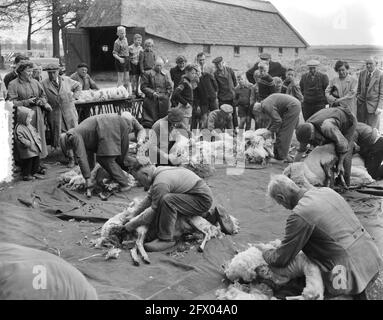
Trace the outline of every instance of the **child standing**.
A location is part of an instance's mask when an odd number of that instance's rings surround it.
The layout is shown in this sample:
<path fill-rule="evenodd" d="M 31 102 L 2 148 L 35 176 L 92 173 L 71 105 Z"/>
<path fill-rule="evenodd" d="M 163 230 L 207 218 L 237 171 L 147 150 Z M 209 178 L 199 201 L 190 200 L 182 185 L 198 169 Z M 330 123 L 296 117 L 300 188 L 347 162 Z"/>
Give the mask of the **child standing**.
<path fill-rule="evenodd" d="M 25 107 L 17 107 L 17 123 L 15 127 L 15 142 L 18 153 L 21 161 L 22 175 L 24 181 L 29 181 L 33 180 L 35 174 L 45 174 L 45 170 L 40 167 L 40 154 L 42 149 L 41 140 L 35 128 L 31 124 L 33 114 L 32 110 Z"/>
<path fill-rule="evenodd" d="M 126 37 L 126 28 L 120 25 L 117 29 L 117 33 L 118 39 L 114 42 L 113 56 L 115 59 L 115 65 L 117 72 L 118 78 L 117 87 L 121 86 L 123 85 L 131 94 L 131 88 L 129 74 L 130 65 L 129 60 L 129 46 L 128 41 Z"/>
<path fill-rule="evenodd" d="M 139 33 L 134 36 L 134 42 L 130 47 L 129 45 L 130 63 L 130 73 L 133 93 L 138 97 L 140 97 L 139 87 L 140 79 L 140 72 L 141 74 L 139 63 L 139 58 L 140 52 L 144 50 L 143 49 L 141 45 L 142 41 L 142 37 Z"/>
<path fill-rule="evenodd" d="M 301 102 L 303 102 L 303 96 L 300 88 L 295 78 L 295 71 L 292 69 L 288 69 L 286 75 L 286 79 L 283 83 L 282 89 L 282 93 L 290 95 L 296 98 Z"/>
<path fill-rule="evenodd" d="M 153 52 L 154 43 L 152 39 L 146 39 L 144 45 L 144 50 L 139 53 L 139 59 L 140 71 L 143 75 L 145 71 L 149 71 L 150 70 L 154 67 L 157 57 L 154 51 Z"/>
<path fill-rule="evenodd" d="M 274 81 L 270 74 L 268 73 L 269 69 L 268 65 L 264 62 L 260 62 L 258 66 L 259 74 L 260 77 L 258 81 L 259 98 L 261 102 L 262 101 L 272 94 L 276 92 L 275 87 Z"/>
<path fill-rule="evenodd" d="M 246 82 L 245 75 L 238 75 L 237 78 L 239 84 L 235 89 L 234 107 L 238 107 L 238 114 L 240 121 L 239 125 L 239 129 L 250 130 L 251 126 L 251 113 L 250 102 L 251 90 L 250 86 Z"/>

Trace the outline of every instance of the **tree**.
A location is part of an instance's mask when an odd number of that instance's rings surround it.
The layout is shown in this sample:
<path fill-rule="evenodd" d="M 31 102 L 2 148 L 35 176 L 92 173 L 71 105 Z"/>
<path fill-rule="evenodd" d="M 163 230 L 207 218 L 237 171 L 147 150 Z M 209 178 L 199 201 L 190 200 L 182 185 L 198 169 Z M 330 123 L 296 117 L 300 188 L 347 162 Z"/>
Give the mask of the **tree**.
<path fill-rule="evenodd" d="M 26 6 L 26 0 L 0 0 L 0 28 L 4 29 L 8 29 L 13 27 L 14 23 L 16 23 L 20 21 L 24 15 L 25 10 Z"/>
<path fill-rule="evenodd" d="M 32 46 L 32 35 L 40 31 L 45 29 L 49 24 L 50 14 L 48 9 L 44 1 L 38 0 L 26 0 L 27 2 L 28 29 L 27 36 L 27 50 L 31 50 Z"/>

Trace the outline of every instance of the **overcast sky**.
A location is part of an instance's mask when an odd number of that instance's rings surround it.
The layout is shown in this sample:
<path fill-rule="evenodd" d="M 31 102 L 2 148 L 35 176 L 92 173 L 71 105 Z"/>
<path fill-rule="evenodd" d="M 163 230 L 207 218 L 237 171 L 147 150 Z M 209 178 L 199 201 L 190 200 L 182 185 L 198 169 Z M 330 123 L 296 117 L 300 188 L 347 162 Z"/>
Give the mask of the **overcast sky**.
<path fill-rule="evenodd" d="M 327 45 L 336 44 L 368 44 L 383 45 L 383 0 L 269 0 L 275 6 L 311 45 L 316 45 L 323 44 Z"/>
<path fill-rule="evenodd" d="M 268 0 L 274 4 L 277 8 L 308 42 L 311 45 L 356 44 L 368 44 L 383 45 L 383 0 Z M 18 26 L 16 33 L 22 38 L 26 38 L 26 24 Z M 32 38 L 38 40 L 48 35 L 37 35 Z M 1 32 L 3 36 L 12 35 L 8 32 Z"/>

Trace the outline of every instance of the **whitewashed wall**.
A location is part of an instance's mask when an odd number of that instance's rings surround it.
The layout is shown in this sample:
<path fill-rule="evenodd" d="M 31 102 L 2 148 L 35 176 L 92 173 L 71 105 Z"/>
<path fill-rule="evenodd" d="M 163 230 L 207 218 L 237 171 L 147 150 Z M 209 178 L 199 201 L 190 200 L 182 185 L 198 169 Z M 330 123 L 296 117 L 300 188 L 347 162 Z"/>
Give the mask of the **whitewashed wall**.
<path fill-rule="evenodd" d="M 13 160 L 12 149 L 12 104 L 7 102 L 6 104 L 4 100 L 0 100 L 0 162 L 0 183 L 5 182 L 10 182 L 12 179 Z"/>

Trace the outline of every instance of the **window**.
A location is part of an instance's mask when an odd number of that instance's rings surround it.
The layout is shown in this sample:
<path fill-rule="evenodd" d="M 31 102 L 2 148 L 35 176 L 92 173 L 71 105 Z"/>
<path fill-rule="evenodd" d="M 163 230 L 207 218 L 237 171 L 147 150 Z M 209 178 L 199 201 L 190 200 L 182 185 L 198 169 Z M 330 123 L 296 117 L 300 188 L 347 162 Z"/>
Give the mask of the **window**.
<path fill-rule="evenodd" d="M 299 53 L 299 48 L 295 48 L 295 54 L 298 55 Z"/>
<path fill-rule="evenodd" d="M 279 54 L 283 54 L 283 48 L 281 46 L 279 49 Z"/>
<path fill-rule="evenodd" d="M 234 46 L 234 56 L 239 56 L 240 54 L 240 46 Z"/>
<path fill-rule="evenodd" d="M 211 45 L 203 45 L 203 52 L 206 56 L 210 56 L 211 52 Z"/>
<path fill-rule="evenodd" d="M 263 53 L 263 47 L 259 47 L 258 50 L 260 54 Z"/>

